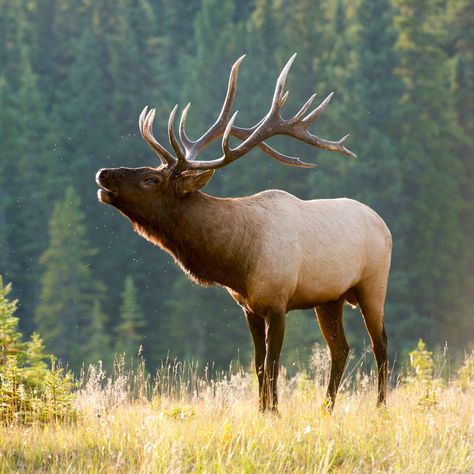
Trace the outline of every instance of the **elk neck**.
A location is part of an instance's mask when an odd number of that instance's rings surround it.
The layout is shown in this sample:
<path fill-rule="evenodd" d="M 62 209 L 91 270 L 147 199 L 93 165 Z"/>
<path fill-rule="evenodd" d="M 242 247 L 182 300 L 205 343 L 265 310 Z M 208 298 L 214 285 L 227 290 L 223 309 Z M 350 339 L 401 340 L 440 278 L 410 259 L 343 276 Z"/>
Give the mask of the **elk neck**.
<path fill-rule="evenodd" d="M 166 200 L 155 209 L 155 219 L 145 222 L 136 222 L 132 219 L 136 231 L 171 254 L 186 273 L 194 280 L 203 285 L 221 285 L 232 289 L 242 295 L 246 294 L 246 279 L 250 272 L 253 250 L 257 239 L 256 226 L 251 226 L 251 215 L 247 206 L 238 198 L 219 198 L 197 191 L 184 198 Z"/>

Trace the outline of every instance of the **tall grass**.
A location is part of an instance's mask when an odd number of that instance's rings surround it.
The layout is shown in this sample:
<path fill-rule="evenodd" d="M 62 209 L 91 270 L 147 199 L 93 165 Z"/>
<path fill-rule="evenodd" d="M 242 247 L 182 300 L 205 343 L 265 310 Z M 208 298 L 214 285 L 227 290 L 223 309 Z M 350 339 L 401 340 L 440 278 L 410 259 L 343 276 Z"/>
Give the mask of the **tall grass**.
<path fill-rule="evenodd" d="M 426 357 L 433 357 L 419 346 L 412 356 L 412 366 L 408 374 L 393 382 L 386 409 L 375 409 L 376 393 L 374 373 L 362 371 L 363 360 L 354 360 L 347 371 L 333 414 L 328 416 L 322 408 L 329 365 L 326 351 L 316 349 L 309 370 L 301 371 L 294 377 L 280 377 L 281 416 L 258 414 L 256 377 L 238 367 L 225 373 L 216 373 L 210 368 L 201 370 L 198 365 L 174 362 L 164 364 L 153 377 L 146 373 L 143 362 L 132 370 L 119 358 L 112 374 L 106 374 L 100 365 L 93 366 L 83 376 L 73 404 L 77 415 L 74 422 L 33 423 L 26 426 L 13 423 L 0 428 L 0 472 L 9 472 L 153 473 L 160 472 L 284 473 L 331 472 L 337 473 L 370 472 L 431 473 L 474 472 L 474 432 L 473 357 L 467 360 L 458 376 L 443 380 L 435 367 L 428 368 Z"/>

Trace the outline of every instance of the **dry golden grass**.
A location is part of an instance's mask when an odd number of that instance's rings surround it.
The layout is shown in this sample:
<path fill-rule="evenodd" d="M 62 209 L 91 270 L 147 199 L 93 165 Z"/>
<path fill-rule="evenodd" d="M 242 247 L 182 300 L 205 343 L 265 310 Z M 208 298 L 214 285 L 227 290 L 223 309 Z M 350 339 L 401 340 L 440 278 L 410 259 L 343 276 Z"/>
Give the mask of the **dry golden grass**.
<path fill-rule="evenodd" d="M 219 382 L 196 380 L 191 384 L 188 378 L 174 379 L 174 392 L 161 378 L 161 395 L 155 395 L 150 402 L 140 396 L 140 380 L 135 391 L 135 400 L 130 400 L 130 388 L 126 377 L 117 377 L 107 384 L 97 373 L 91 376 L 75 401 L 80 415 L 76 423 L 0 427 L 0 472 L 157 473 L 161 472 L 284 473 L 330 472 L 335 473 L 393 472 L 408 473 L 474 473 L 474 395 L 472 390 L 463 390 L 453 383 L 432 387 L 430 396 L 426 397 L 426 386 L 420 383 L 403 384 L 391 390 L 386 409 L 375 409 L 375 391 L 371 380 L 361 378 L 356 388 L 343 390 L 338 399 L 334 413 L 330 416 L 322 412 L 323 387 L 304 377 L 281 381 L 281 417 L 259 414 L 257 410 L 255 379 L 253 375 L 240 373 Z M 187 386 L 176 389 L 180 383 Z"/>

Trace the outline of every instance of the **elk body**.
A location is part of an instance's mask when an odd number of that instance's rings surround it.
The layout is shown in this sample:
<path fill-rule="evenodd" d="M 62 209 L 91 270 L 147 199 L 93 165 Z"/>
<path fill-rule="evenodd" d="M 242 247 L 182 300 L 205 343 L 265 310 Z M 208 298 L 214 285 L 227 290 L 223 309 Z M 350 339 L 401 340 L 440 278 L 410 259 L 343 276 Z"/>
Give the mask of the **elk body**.
<path fill-rule="evenodd" d="M 367 206 L 351 199 L 302 200 L 283 191 L 273 190 L 242 198 L 215 198 L 200 191 L 210 180 L 216 168 L 225 166 L 258 146 L 273 158 L 288 165 L 307 167 L 314 166 L 271 149 L 263 140 L 277 134 L 289 135 L 314 146 L 356 156 L 343 145 L 347 136 L 338 141 L 326 141 L 310 133 L 307 128 L 328 106 L 332 93 L 311 112 L 307 113 L 316 95 L 310 98 L 293 118 L 285 121 L 279 112 L 288 95 L 283 93 L 285 80 L 295 56 L 292 56 L 279 76 L 270 110 L 258 124 L 249 129 L 236 127 L 230 113 L 235 94 L 238 69 L 243 57 L 236 62 L 231 71 L 226 99 L 216 123 L 200 138 L 192 142 L 185 134 L 185 124 L 189 105 L 183 110 L 179 127 L 179 141 L 174 132 L 175 107 L 170 116 L 168 132 L 176 157 L 155 140 L 152 131 L 155 110 L 144 109 L 138 122 L 142 136 L 158 155 L 162 163 L 159 167 L 100 169 L 96 176 L 99 200 L 115 207 L 131 221 L 134 230 L 172 255 L 186 273 L 200 284 L 224 286 L 243 309 L 255 346 L 255 365 L 259 383 L 260 410 L 277 410 L 277 384 L 280 353 L 284 335 L 286 314 L 289 310 L 314 308 L 322 332 L 331 353 L 331 369 L 326 405 L 332 410 L 348 354 L 348 347 L 342 323 L 344 302 L 359 306 L 371 340 L 378 371 L 378 403 L 385 403 L 387 379 L 387 338 L 385 334 L 383 312 L 391 254 L 391 235 L 383 220 Z M 222 157 L 209 161 L 196 161 L 198 154 L 217 137 L 222 137 Z M 233 149 L 228 143 L 231 135 L 243 141 Z"/>

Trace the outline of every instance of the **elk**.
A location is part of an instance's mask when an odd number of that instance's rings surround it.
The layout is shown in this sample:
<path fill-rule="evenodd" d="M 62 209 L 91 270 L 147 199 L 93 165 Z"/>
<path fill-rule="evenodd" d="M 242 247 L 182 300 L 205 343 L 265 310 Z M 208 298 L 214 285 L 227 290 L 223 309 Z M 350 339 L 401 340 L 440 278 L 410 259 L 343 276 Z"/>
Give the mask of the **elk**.
<path fill-rule="evenodd" d="M 189 140 L 185 130 L 190 103 L 182 111 L 177 138 L 174 128 L 177 105 L 173 109 L 168 120 L 168 136 L 175 156 L 155 139 L 152 130 L 156 110 L 144 108 L 139 118 L 139 129 L 143 138 L 159 157 L 162 165 L 154 167 L 100 169 L 96 175 L 99 201 L 112 205 L 128 218 L 136 232 L 171 255 L 191 279 L 203 285 L 219 285 L 226 288 L 232 297 L 243 309 L 254 344 L 255 367 L 259 384 L 259 406 L 261 411 L 278 411 L 277 385 L 279 360 L 285 328 L 286 313 L 291 310 L 314 308 L 323 335 L 330 349 L 331 367 L 325 406 L 332 411 L 349 350 L 343 327 L 343 307 L 345 302 L 360 308 L 372 345 L 378 372 L 378 404 L 385 404 L 387 385 L 387 339 L 384 327 L 383 311 L 391 254 L 391 235 L 383 220 L 369 207 L 350 199 L 321 199 L 305 201 L 281 190 L 269 190 L 250 196 L 234 198 L 217 198 L 200 191 L 211 179 L 216 169 L 224 167 L 258 147 L 272 158 L 286 165 L 304 167 L 315 166 L 271 148 L 265 140 L 277 134 L 287 135 L 319 148 L 335 151 L 354 157 L 354 153 L 343 146 L 349 134 L 337 141 L 329 141 L 312 134 L 307 128 L 326 110 L 333 92 L 309 113 L 315 93 L 291 119 L 283 119 L 280 112 L 288 96 L 284 91 L 286 78 L 296 54 L 289 60 L 279 75 L 269 112 L 251 129 L 234 126 L 237 112 L 230 114 L 236 91 L 238 69 L 245 55 L 238 59 L 231 69 L 226 96 L 217 120 L 198 140 Z M 197 160 L 199 153 L 221 136 L 222 156 L 209 161 Z M 232 148 L 229 140 L 231 136 L 242 141 Z"/>

